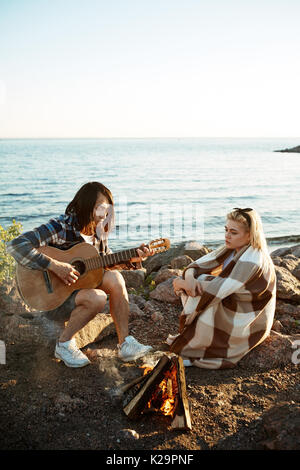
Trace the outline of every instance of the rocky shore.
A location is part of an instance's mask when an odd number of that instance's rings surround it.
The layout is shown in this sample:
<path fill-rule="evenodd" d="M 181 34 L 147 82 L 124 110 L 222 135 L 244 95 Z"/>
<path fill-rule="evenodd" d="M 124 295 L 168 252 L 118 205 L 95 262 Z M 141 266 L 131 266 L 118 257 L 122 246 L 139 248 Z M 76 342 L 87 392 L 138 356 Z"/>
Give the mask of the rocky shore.
<path fill-rule="evenodd" d="M 141 375 L 141 367 L 146 363 L 154 366 L 161 355 L 168 353 L 167 336 L 178 331 L 178 319 L 181 309 L 180 301 L 172 290 L 172 281 L 191 262 L 207 253 L 210 249 L 193 242 L 179 244 L 165 252 L 147 259 L 143 264 L 143 268 L 135 271 L 122 271 L 129 294 L 130 308 L 130 331 L 140 342 L 153 345 L 153 352 L 135 363 L 123 363 L 118 359 L 116 349 L 117 339 L 113 322 L 109 314 L 109 306 L 76 335 L 77 344 L 91 358 L 92 364 L 82 369 L 69 369 L 53 357 L 55 341 L 63 325 L 49 321 L 43 313 L 30 310 L 20 299 L 14 282 L 3 283 L 0 287 L 0 338 L 6 346 L 6 363 L 1 365 L 0 394 L 2 406 L 0 413 L 1 428 L 0 449 L 96 449 L 101 450 L 183 449 L 188 450 L 221 449 L 300 449 L 299 365 L 300 361 L 300 245 L 277 249 L 271 255 L 275 266 L 277 278 L 277 301 L 275 318 L 270 336 L 242 360 L 235 369 L 218 371 L 190 368 L 186 368 L 186 380 L 192 419 L 192 431 L 171 431 L 169 418 L 156 413 L 137 422 L 128 421 L 122 410 L 121 386 Z"/>
<path fill-rule="evenodd" d="M 285 153 L 283 152 L 292 153 L 300 153 L 300 145 L 292 148 L 288 148 L 280 150 L 275 150 L 275 152 L 281 152 Z"/>

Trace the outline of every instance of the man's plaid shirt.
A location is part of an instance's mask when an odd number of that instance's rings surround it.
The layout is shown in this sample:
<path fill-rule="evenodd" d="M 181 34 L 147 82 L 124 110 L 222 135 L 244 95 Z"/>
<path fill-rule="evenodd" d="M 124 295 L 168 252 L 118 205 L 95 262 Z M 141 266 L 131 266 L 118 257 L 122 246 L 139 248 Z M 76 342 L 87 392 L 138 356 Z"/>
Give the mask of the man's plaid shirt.
<path fill-rule="evenodd" d="M 50 263 L 49 259 L 45 256 L 37 251 L 37 248 L 48 245 L 65 249 L 76 243 L 85 241 L 76 227 L 77 220 L 76 215 L 63 215 L 50 219 L 49 222 L 23 234 L 11 241 L 7 245 L 7 252 L 19 263 L 28 268 L 43 270 L 47 269 Z M 99 242 L 96 245 L 100 252 L 107 254 L 110 253 L 107 243 Z"/>

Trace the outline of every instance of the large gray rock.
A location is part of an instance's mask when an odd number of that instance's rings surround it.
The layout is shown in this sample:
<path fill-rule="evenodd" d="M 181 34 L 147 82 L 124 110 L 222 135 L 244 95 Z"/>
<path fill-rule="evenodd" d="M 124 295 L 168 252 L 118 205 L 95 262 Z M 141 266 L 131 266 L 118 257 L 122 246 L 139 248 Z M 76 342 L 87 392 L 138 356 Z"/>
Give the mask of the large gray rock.
<path fill-rule="evenodd" d="M 281 320 L 281 317 L 290 317 L 295 320 L 300 320 L 300 305 L 295 305 L 279 299 L 277 299 L 276 304 L 276 309 L 275 316 Z"/>
<path fill-rule="evenodd" d="M 291 301 L 300 302 L 300 282 L 287 268 L 275 265 L 275 269 L 277 281 L 277 298 Z"/>
<path fill-rule="evenodd" d="M 292 363 L 293 354 L 296 352 L 294 346 L 296 341 L 300 343 L 300 334 L 290 335 L 285 335 L 275 331 L 271 330 L 270 335 L 259 345 L 251 351 L 239 362 L 239 366 L 243 368 L 253 367 L 261 370 L 265 370 L 284 366 Z"/>
<path fill-rule="evenodd" d="M 174 269 L 183 269 L 193 262 L 193 260 L 190 256 L 186 255 L 182 255 L 171 260 L 171 267 Z"/>
<path fill-rule="evenodd" d="M 31 319 L 23 317 L 19 315 L 7 315 L 2 317 L 1 326 L 3 334 L 3 340 L 7 342 L 29 342 L 46 346 L 54 347 L 54 346 L 64 327 L 64 324 L 48 319 L 45 315 L 41 314 Z M 80 349 L 91 343 L 99 341 L 107 336 L 116 334 L 115 327 L 111 316 L 103 313 L 100 313 L 75 335 L 76 344 Z"/>
<path fill-rule="evenodd" d="M 153 272 L 158 272 L 162 266 L 166 266 L 170 265 L 172 258 L 173 260 L 174 254 L 173 256 L 174 249 L 172 249 L 172 253 L 170 250 L 166 252 L 156 254 L 150 258 L 147 259 L 144 263 L 144 265 L 146 269 L 146 274 L 147 276 Z"/>
<path fill-rule="evenodd" d="M 281 261 L 280 266 L 284 267 L 290 271 L 292 274 L 293 272 L 293 271 L 299 267 L 300 263 L 300 259 L 294 255 L 293 254 L 289 254 L 285 256 L 281 259 Z"/>
<path fill-rule="evenodd" d="M 147 271 L 147 276 L 154 271 L 157 272 L 163 266 L 169 265 L 174 258 L 185 255 L 190 257 L 193 260 L 197 259 L 209 252 L 208 248 L 195 242 L 182 242 L 173 246 L 168 250 L 162 253 L 160 253 L 146 259 L 143 264 Z"/>
<path fill-rule="evenodd" d="M 185 255 L 189 256 L 192 260 L 196 260 L 207 254 L 210 250 L 206 246 L 202 245 L 196 241 L 190 241 L 185 243 L 184 250 L 184 255 Z"/>
<path fill-rule="evenodd" d="M 272 258 L 275 265 L 286 268 L 289 272 L 290 271 L 293 276 L 297 277 L 298 281 L 300 278 L 300 258 L 291 253 L 289 253 L 282 257 L 278 256 L 273 256 Z"/>
<path fill-rule="evenodd" d="M 83 328 L 75 335 L 76 343 L 79 348 L 82 348 L 91 343 L 101 341 L 105 337 L 112 335 L 116 335 L 115 326 L 111 316 L 107 314 L 103 313 L 99 313 Z"/>
<path fill-rule="evenodd" d="M 299 244 L 288 247 L 283 247 L 275 250 L 270 253 L 270 255 L 272 258 L 277 257 L 281 257 L 281 258 L 291 254 L 292 255 L 298 258 L 300 258 L 300 246 Z"/>
<path fill-rule="evenodd" d="M 0 285 L 0 315 L 4 313 L 21 314 L 31 311 L 29 307 L 23 301 L 18 292 L 15 280 L 11 280 L 9 281 L 3 281 Z"/>
<path fill-rule="evenodd" d="M 49 345 L 49 336 L 47 339 L 43 333 L 43 329 L 39 323 L 37 316 L 34 320 L 29 318 L 25 318 L 20 315 L 3 315 L 1 319 L 1 339 L 5 342 L 22 342 L 20 343 L 27 342 L 31 344 L 38 344 Z M 52 330 L 50 334 L 53 338 L 60 331 L 60 327 L 57 325 L 53 325 Z"/>
<path fill-rule="evenodd" d="M 143 286 L 145 279 L 146 271 L 145 267 L 140 269 L 132 270 L 122 270 L 120 271 L 125 281 L 126 287 L 129 288 L 135 288 L 135 289 L 140 287 Z"/>
<path fill-rule="evenodd" d="M 278 258 L 276 257 L 283 258 L 281 257 L 288 255 L 286 254 L 291 254 L 291 248 L 289 247 L 282 247 L 284 248 L 279 248 L 275 250 L 273 250 L 270 254 L 271 257 L 274 261 L 274 258 Z"/>
<path fill-rule="evenodd" d="M 156 300 L 163 302 L 174 304 L 180 304 L 181 302 L 179 297 L 175 295 L 173 287 L 173 279 L 175 279 L 175 277 L 173 277 L 159 284 L 150 294 L 150 298 Z"/>
<path fill-rule="evenodd" d="M 181 276 L 182 275 L 182 271 L 179 269 L 171 269 L 167 267 L 162 267 L 159 271 L 154 278 L 155 284 L 157 285 L 167 280 L 168 279 Z"/>
<path fill-rule="evenodd" d="M 292 247 L 291 248 L 291 253 L 295 256 L 299 258 L 300 258 L 300 245 L 296 245 Z"/>

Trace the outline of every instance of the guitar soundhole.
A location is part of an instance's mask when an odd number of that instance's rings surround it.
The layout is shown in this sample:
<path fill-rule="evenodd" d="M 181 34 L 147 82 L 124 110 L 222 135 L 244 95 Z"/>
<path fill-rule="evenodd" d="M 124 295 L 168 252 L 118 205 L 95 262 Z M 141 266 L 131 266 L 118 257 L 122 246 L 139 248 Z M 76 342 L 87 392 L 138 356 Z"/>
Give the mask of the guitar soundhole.
<path fill-rule="evenodd" d="M 79 275 L 83 275 L 86 269 L 85 264 L 83 261 L 79 260 L 74 260 L 76 261 L 72 261 L 72 266 L 81 274 Z"/>

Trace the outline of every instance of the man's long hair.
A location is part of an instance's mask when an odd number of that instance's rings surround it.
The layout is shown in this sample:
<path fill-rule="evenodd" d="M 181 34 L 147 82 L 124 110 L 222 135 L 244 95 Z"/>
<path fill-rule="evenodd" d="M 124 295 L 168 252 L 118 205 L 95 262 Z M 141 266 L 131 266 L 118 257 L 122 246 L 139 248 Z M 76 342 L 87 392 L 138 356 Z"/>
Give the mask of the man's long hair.
<path fill-rule="evenodd" d="M 73 199 L 68 205 L 65 211 L 66 215 L 76 215 L 77 219 L 77 229 L 81 232 L 87 235 L 92 235 L 95 233 L 96 225 L 94 221 L 94 217 L 93 212 L 99 193 L 105 196 L 110 205 L 109 212 L 109 216 L 107 222 L 104 226 L 105 232 L 110 232 L 114 224 L 114 201 L 110 190 L 100 182 L 89 182 L 85 184 L 78 190 Z"/>

